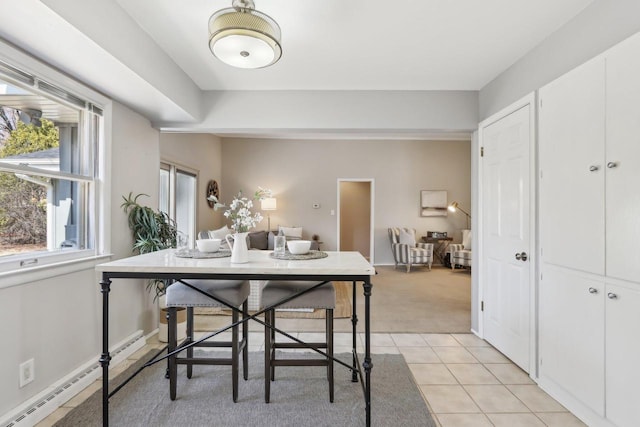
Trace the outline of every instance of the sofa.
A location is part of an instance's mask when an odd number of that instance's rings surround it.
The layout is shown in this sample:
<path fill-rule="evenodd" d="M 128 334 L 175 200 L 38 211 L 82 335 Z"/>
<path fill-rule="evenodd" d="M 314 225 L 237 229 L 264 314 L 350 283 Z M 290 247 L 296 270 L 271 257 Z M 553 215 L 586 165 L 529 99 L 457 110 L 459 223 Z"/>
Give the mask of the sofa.
<path fill-rule="evenodd" d="M 302 240 L 302 227 L 291 227 L 279 226 L 277 231 L 270 231 L 262 230 L 249 232 L 247 238 L 247 245 L 249 249 L 258 250 L 273 250 L 274 246 L 274 238 L 280 231 L 284 234 L 287 240 Z M 216 230 L 201 231 L 197 234 L 199 239 L 215 238 L 222 239 L 221 248 L 228 248 L 225 238 L 229 234 L 233 234 L 233 230 L 229 229 L 226 225 Z M 319 250 L 319 245 L 317 241 L 312 240 L 310 250 Z"/>

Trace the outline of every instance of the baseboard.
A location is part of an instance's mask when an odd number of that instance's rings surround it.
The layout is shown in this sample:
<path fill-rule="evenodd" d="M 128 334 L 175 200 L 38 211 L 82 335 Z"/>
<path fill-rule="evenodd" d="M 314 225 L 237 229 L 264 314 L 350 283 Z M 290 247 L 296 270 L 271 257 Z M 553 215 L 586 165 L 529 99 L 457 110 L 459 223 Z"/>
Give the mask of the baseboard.
<path fill-rule="evenodd" d="M 100 356 L 98 355 L 83 364 L 78 368 L 24 403 L 5 414 L 0 420 L 0 427 L 31 427 L 50 415 L 72 398 L 102 376 L 102 369 L 98 361 Z M 111 358 L 110 367 L 116 366 L 146 344 L 146 339 L 143 335 L 141 329 L 124 340 L 113 346 L 110 350 Z"/>
<path fill-rule="evenodd" d="M 557 401 L 587 425 L 593 427 L 615 427 L 614 424 L 607 420 L 601 415 L 597 413 L 577 399 L 570 393 L 554 381 L 545 377 L 540 377 L 538 380 L 538 386 L 549 395 Z"/>

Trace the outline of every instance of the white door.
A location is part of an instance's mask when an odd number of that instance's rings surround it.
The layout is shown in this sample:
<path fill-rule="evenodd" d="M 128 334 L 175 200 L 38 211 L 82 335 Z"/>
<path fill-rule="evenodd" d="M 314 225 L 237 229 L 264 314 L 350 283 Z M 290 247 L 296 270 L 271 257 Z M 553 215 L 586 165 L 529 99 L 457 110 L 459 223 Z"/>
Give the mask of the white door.
<path fill-rule="evenodd" d="M 530 242 L 530 211 L 531 207 L 530 190 L 530 166 L 532 137 L 531 103 L 528 103 L 492 122 L 481 123 L 482 169 L 482 244 L 483 324 L 483 337 L 528 373 L 530 369 L 530 342 L 531 312 L 530 271 L 532 252 Z"/>
<path fill-rule="evenodd" d="M 606 116 L 606 163 L 606 205 L 606 272 L 607 276 L 636 282 L 640 281 L 640 265 L 638 253 L 638 243 L 640 239 L 640 191 L 636 190 L 640 179 L 640 144 L 637 139 L 640 132 L 640 105 L 638 101 L 640 96 L 640 36 L 634 36 L 614 49 L 607 57 Z"/>
<path fill-rule="evenodd" d="M 605 98 L 604 81 L 605 71 L 603 58 L 586 63 L 540 89 L 539 130 L 540 200 L 540 232 L 541 258 L 544 264 L 551 264 L 600 275 L 604 275 L 605 243 L 605 217 L 604 204 L 605 166 L 603 162 L 605 130 L 604 114 Z"/>
<path fill-rule="evenodd" d="M 606 417 L 617 426 L 640 426 L 640 394 L 637 390 L 637 385 L 640 380 L 640 369 L 638 365 L 640 358 L 640 312 L 640 291 L 635 288 L 607 284 L 606 321 Z"/>
<path fill-rule="evenodd" d="M 605 379 L 605 351 L 604 347 L 605 335 L 604 317 L 605 305 L 605 282 L 597 276 L 545 263 L 539 287 L 539 377 L 546 384 L 548 380 L 563 388 L 598 414 L 604 416 L 605 399 L 603 386 Z"/>

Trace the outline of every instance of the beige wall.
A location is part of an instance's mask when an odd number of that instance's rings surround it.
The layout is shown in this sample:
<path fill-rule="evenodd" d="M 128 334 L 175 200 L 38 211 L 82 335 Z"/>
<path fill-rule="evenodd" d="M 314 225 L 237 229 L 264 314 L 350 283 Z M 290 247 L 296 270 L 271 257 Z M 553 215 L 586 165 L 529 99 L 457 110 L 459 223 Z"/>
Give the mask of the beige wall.
<path fill-rule="evenodd" d="M 223 201 L 229 201 L 239 189 L 251 194 L 257 186 L 271 188 L 278 201 L 278 210 L 271 213 L 272 228 L 281 225 L 304 227 L 304 237 L 310 238 L 312 234 L 318 234 L 325 250 L 335 250 L 337 246 L 337 215 L 330 214 L 337 209 L 337 179 L 371 179 L 375 181 L 374 210 L 375 264 L 392 264 L 393 260 L 388 241 L 387 228 L 393 226 L 414 227 L 421 236 L 428 230 L 447 231 L 460 241 L 460 229 L 465 228 L 465 215 L 451 214 L 447 217 L 431 218 L 420 217 L 419 203 L 420 189 L 447 190 L 449 201 L 457 200 L 464 209 L 470 206 L 471 157 L 469 141 L 420 141 L 296 140 L 223 138 L 222 143 L 222 182 L 221 193 Z M 320 203 L 320 209 L 313 209 L 313 203 Z M 258 229 L 266 229 L 266 221 Z"/>
<path fill-rule="evenodd" d="M 221 180 L 221 141 L 218 137 L 207 134 L 193 134 L 161 133 L 160 138 L 160 155 L 163 160 L 187 167 L 196 171 L 198 184 L 197 195 L 197 224 L 196 231 L 211 229 L 221 226 L 224 218 L 220 212 L 214 212 L 208 205 L 206 201 L 206 188 L 209 180 L 216 180 L 219 184 Z"/>

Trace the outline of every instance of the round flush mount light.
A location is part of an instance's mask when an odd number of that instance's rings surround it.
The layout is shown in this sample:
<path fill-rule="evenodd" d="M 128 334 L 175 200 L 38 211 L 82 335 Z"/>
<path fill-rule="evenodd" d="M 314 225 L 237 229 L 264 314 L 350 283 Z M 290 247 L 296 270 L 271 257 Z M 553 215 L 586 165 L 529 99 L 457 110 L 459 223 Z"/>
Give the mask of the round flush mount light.
<path fill-rule="evenodd" d="M 256 10 L 253 0 L 233 0 L 232 7 L 217 11 L 209 18 L 209 48 L 214 55 L 223 62 L 229 65 L 240 68 L 262 68 L 272 65 L 280 59 L 282 52 L 280 41 L 281 33 L 279 25 L 267 15 Z"/>

